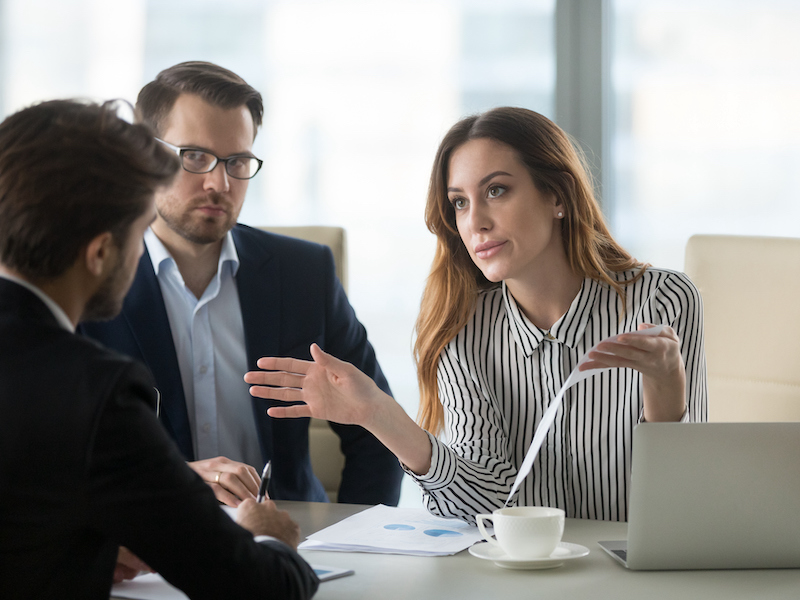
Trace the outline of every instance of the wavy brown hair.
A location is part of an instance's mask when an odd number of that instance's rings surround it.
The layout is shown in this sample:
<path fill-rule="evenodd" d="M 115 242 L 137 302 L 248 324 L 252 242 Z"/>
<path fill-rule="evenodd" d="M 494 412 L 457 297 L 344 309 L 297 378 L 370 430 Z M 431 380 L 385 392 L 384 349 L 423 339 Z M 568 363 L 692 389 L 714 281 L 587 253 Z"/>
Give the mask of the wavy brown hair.
<path fill-rule="evenodd" d="M 420 390 L 419 424 L 436 435 L 443 429 L 443 409 L 438 395 L 437 368 L 441 352 L 469 320 L 479 291 L 498 285 L 487 280 L 471 259 L 457 231 L 454 211 L 447 194 L 449 161 L 454 150 L 472 139 L 490 139 L 511 147 L 528 170 L 537 189 L 544 194 L 552 194 L 563 208 L 562 233 L 568 263 L 575 274 L 604 282 L 624 298 L 624 288 L 611 274 L 634 268 L 641 269 L 633 281 L 647 268 L 633 258 L 612 238 L 593 192 L 592 182 L 582 158 L 564 131 L 547 118 L 535 112 L 520 108 L 502 107 L 458 121 L 446 134 L 437 151 L 431 174 L 425 213 L 427 228 L 437 236 L 436 252 L 423 295 L 417 323 L 414 351 Z"/>

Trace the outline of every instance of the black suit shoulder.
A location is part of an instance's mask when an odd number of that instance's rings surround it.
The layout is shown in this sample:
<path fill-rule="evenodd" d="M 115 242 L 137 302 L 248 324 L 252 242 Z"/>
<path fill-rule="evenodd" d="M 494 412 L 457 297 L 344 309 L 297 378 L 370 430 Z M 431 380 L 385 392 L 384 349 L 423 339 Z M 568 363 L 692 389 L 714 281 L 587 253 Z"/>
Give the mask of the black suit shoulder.
<path fill-rule="evenodd" d="M 62 329 L 42 301 L 19 285 L 0 280 L 0 427 L 0 574 L 4 597 L 53 597 L 108 598 L 118 543 L 128 547 L 192 598 L 224 598 L 227 592 L 244 597 L 309 598 L 319 584 L 310 567 L 292 550 L 276 541 L 270 545 L 254 544 L 251 534 L 234 524 L 219 508 L 211 490 L 187 465 L 152 413 L 154 393 L 151 378 L 143 365 Z"/>

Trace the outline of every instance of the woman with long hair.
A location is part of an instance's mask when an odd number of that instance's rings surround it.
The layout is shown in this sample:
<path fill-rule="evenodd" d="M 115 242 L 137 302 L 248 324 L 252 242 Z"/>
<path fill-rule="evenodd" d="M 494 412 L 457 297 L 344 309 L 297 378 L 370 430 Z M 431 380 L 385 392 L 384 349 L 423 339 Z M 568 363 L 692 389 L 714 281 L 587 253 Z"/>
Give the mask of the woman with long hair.
<path fill-rule="evenodd" d="M 639 263 L 615 242 L 606 226 L 582 160 L 565 133 L 543 115 L 521 108 L 498 108 L 457 122 L 444 137 L 434 161 L 426 209 L 427 226 L 437 237 L 436 253 L 421 304 L 415 349 L 420 391 L 419 425 L 409 418 L 401 407 L 358 370 L 312 346 L 312 361 L 262 357 L 259 371 L 246 374 L 253 396 L 303 403 L 269 408 L 271 417 L 312 417 L 364 426 L 392 451 L 420 486 L 430 512 L 474 522 L 474 515 L 503 506 L 543 413 L 585 353 L 608 337 L 623 334 L 597 346 L 581 369 L 607 369 L 569 388 L 530 473 L 518 490 L 517 504 L 560 507 L 571 517 L 626 521 L 633 426 L 642 421 L 698 421 L 706 419 L 706 376 L 700 294 L 684 274 Z M 624 335 L 658 325 L 665 326 L 659 335 Z"/>

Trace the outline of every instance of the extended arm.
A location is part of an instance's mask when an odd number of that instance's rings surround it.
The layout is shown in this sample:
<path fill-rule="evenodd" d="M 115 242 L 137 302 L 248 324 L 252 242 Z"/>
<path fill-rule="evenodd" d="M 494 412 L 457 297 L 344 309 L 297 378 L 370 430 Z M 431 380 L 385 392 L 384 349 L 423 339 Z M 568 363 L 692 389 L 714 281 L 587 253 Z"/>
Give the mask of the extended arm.
<path fill-rule="evenodd" d="M 345 456 L 345 463 L 338 495 L 338 502 L 396 505 L 399 500 L 401 482 L 403 474 L 397 459 L 373 434 L 362 427 L 354 425 L 342 425 L 331 421 L 331 427 L 341 440 L 341 449 Z M 335 277 L 332 256 L 325 256 L 330 261 L 326 264 L 327 280 L 326 284 L 325 323 L 324 350 L 343 361 L 351 364 L 375 382 L 376 386 L 388 395 L 392 395 L 389 385 L 379 365 L 373 348 L 368 339 L 366 330 L 358 320 L 339 281 Z"/>
<path fill-rule="evenodd" d="M 440 370 L 452 369 L 452 375 L 443 392 L 446 413 L 461 415 L 447 418 L 451 444 L 444 444 L 419 427 L 392 398 L 377 388 L 371 380 L 352 366 L 337 359 L 312 346 L 313 362 L 279 358 L 262 358 L 257 365 L 265 371 L 249 372 L 244 380 L 253 385 L 251 392 L 254 396 L 304 404 L 269 408 L 269 415 L 280 418 L 313 416 L 338 422 L 358 424 L 370 431 L 395 454 L 410 472 L 414 473 L 425 490 L 428 507 L 433 513 L 473 522 L 475 514 L 492 510 L 503 504 L 516 472 L 505 455 L 506 443 L 496 408 L 487 406 L 467 414 L 466 406 L 482 396 L 464 367 L 457 361 L 443 359 Z M 468 419 L 472 426 L 463 426 Z"/>
<path fill-rule="evenodd" d="M 296 359 L 267 357 L 259 360 L 257 365 L 265 371 L 248 372 L 244 380 L 252 385 L 251 394 L 258 397 L 303 404 L 269 408 L 268 415 L 277 418 L 315 417 L 343 424 L 359 425 L 371 433 L 413 472 L 426 473 L 430 465 L 430 446 L 427 435 L 388 394 L 383 391 L 368 377 L 352 365 L 327 354 L 315 344 L 310 348 L 313 362 Z"/>

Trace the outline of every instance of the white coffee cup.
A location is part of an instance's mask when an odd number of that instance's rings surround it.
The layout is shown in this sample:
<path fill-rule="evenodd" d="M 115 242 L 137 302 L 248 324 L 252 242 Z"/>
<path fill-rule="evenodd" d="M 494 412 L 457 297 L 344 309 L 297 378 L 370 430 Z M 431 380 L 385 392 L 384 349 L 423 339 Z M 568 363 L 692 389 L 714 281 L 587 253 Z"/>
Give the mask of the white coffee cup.
<path fill-rule="evenodd" d="M 477 526 L 486 541 L 502 549 L 508 557 L 518 559 L 535 559 L 550 556 L 561 540 L 563 534 L 565 514 L 562 509 L 545 507 L 514 507 L 495 510 L 492 514 L 482 514 L 476 515 Z M 486 530 L 483 520 L 491 520 L 494 525 L 495 540 Z"/>

